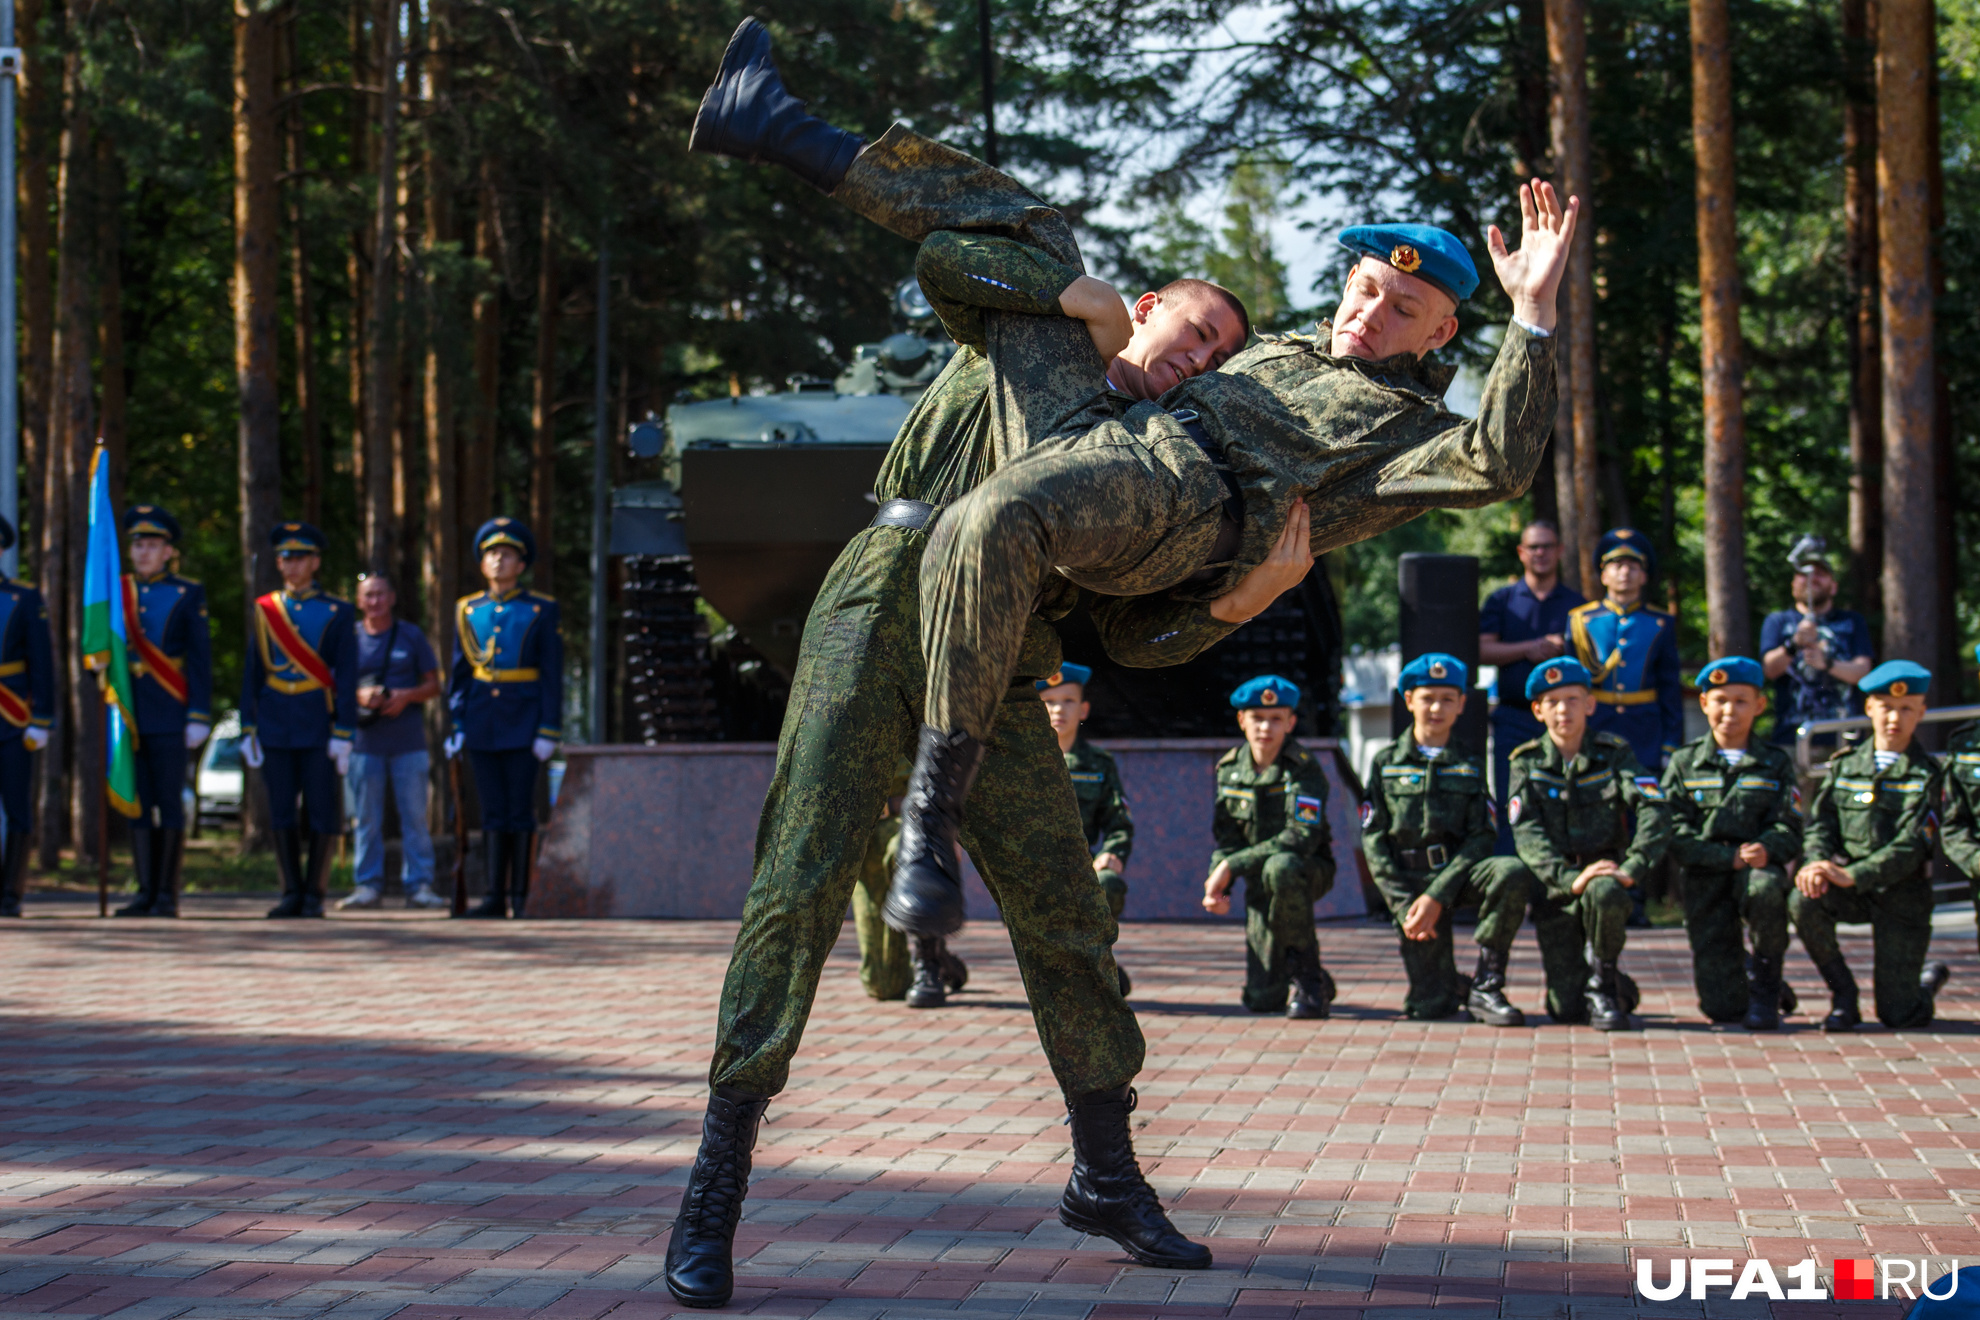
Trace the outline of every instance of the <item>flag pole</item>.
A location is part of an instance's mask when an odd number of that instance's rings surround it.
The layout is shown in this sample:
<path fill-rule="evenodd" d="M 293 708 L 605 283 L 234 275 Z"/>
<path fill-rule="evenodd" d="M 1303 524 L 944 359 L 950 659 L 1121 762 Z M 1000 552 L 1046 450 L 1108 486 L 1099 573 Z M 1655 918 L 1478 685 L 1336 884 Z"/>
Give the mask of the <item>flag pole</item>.
<path fill-rule="evenodd" d="M 105 801 L 98 811 L 98 882 L 99 918 L 108 918 L 109 879 L 110 869 L 108 835 L 109 796 L 108 791 L 108 766 L 106 757 L 105 778 Z"/>

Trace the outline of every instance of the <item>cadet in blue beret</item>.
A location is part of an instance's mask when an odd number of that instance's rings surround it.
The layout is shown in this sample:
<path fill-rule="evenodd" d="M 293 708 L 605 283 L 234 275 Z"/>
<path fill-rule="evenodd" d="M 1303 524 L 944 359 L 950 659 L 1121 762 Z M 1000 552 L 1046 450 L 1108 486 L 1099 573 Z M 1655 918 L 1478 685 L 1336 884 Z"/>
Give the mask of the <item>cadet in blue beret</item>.
<path fill-rule="evenodd" d="M 1752 658 L 1733 656 L 1713 660 L 1699 671 L 1696 684 L 1709 732 L 1677 749 L 1666 766 L 1661 785 L 1672 815 L 1671 858 L 1678 868 L 1700 1010 L 1715 1023 L 1741 1022 L 1748 1031 L 1772 1031 L 1798 1004 L 1781 973 L 1788 940 L 1789 874 L 1802 846 L 1802 822 L 1795 766 L 1785 748 L 1751 738 L 1754 722 L 1766 707 L 1764 668 Z"/>
<path fill-rule="evenodd" d="M 326 539 L 308 522 L 285 522 L 274 527 L 270 539 L 285 586 L 256 600 L 244 669 L 241 707 L 243 760 L 260 770 L 269 795 L 270 817 L 284 888 L 283 898 L 267 913 L 271 918 L 322 917 L 325 885 L 343 823 L 339 776 L 347 772 L 356 716 L 356 609 L 350 602 L 328 595 L 316 583 Z M 299 797 L 306 807 L 309 825 L 306 855 L 297 806 Z"/>
<path fill-rule="evenodd" d="M 1930 873 L 1944 776 L 1938 762 L 1915 745 L 1913 735 L 1925 712 L 1932 674 L 1909 660 L 1891 660 L 1873 669 L 1859 681 L 1873 735 L 1831 760 L 1813 801 L 1806 833 L 1805 863 L 1796 874 L 1789 910 L 1798 935 L 1832 995 L 1832 1007 L 1823 1024 L 1825 1031 L 1848 1032 L 1861 1022 L 1859 987 L 1835 936 L 1837 922 L 1870 923 L 1873 933 L 1875 1010 L 1880 1023 L 1891 1029 L 1922 1029 L 1935 1019 L 1935 996 L 1951 975 L 1946 962 L 1927 961 L 1932 931 L 1933 896 Z"/>
<path fill-rule="evenodd" d="M 1629 527 L 1608 531 L 1598 543 L 1598 561 L 1605 597 L 1576 608 L 1569 617 L 1576 656 L 1590 672 L 1597 709 L 1590 728 L 1624 737 L 1645 767 L 1658 771 L 1683 739 L 1683 696 L 1674 617 L 1643 605 L 1644 589 L 1657 564 L 1649 537 Z"/>
<path fill-rule="evenodd" d="M 1065 663 L 1052 675 L 1035 683 L 1045 707 L 1072 781 L 1084 836 L 1093 856 L 1094 873 L 1116 923 L 1122 915 L 1128 891 L 1123 872 L 1133 845 L 1134 826 L 1115 756 L 1085 740 L 1080 728 L 1092 711 L 1085 692 L 1093 671 L 1087 666 Z M 1116 961 L 1122 996 L 1130 994 L 1132 980 Z"/>
<path fill-rule="evenodd" d="M 1280 1012 L 1294 1019 L 1326 1019 L 1335 995 L 1334 981 L 1321 965 L 1313 906 L 1331 890 L 1336 873 L 1326 812 L 1328 782 L 1321 762 L 1292 739 L 1301 689 L 1278 675 L 1264 675 L 1242 684 L 1231 697 L 1245 741 L 1217 762 L 1213 833 L 1215 844 L 1203 904 L 1217 916 L 1229 911 L 1228 891 L 1237 878 L 1245 879 L 1247 978 L 1241 1001 L 1253 1012 Z"/>
<path fill-rule="evenodd" d="M 1528 677 L 1524 694 L 1528 702 L 1536 701 L 1545 694 L 1562 687 L 1575 686 L 1592 689 L 1592 680 L 1588 670 L 1578 661 L 1570 657 L 1563 657 L 1537 665 Z"/>
<path fill-rule="evenodd" d="M 1455 305 L 1471 298 L 1479 283 L 1478 272 L 1468 251 L 1457 237 L 1438 227 L 1414 223 L 1354 226 L 1339 235 L 1341 245 L 1365 257 L 1373 258 L 1421 281 L 1446 295 Z"/>
<path fill-rule="evenodd" d="M 0 574 L 0 804 L 5 814 L 4 852 L 0 852 L 0 918 L 21 916 L 31 816 L 32 754 L 46 745 L 53 724 L 57 686 L 47 608 L 39 590 Z M 0 549 L 12 548 L 16 539 L 14 527 L 0 515 Z"/>
<path fill-rule="evenodd" d="M 189 751 L 202 746 L 211 727 L 212 669 L 209 619 L 203 585 L 173 571 L 182 527 L 169 512 L 153 504 L 131 505 L 123 519 L 132 571 L 124 578 L 127 606 L 131 606 L 129 659 L 138 739 L 135 754 L 136 785 L 140 812 L 130 825 L 136 895 L 116 912 L 118 916 L 176 917 L 186 823 L 183 801 Z"/>
<path fill-rule="evenodd" d="M 478 918 L 523 917 L 529 884 L 535 817 L 535 789 L 541 763 L 553 756 L 561 737 L 562 653 L 557 602 L 551 596 L 520 587 L 521 574 L 534 560 L 535 542 L 527 525 L 505 515 L 483 524 L 474 540 L 487 589 L 461 598 L 456 607 L 456 641 L 448 704 L 457 730 L 445 745 L 449 757 L 468 751 L 480 802 L 487 871 L 486 889 L 481 903 L 465 915 Z"/>

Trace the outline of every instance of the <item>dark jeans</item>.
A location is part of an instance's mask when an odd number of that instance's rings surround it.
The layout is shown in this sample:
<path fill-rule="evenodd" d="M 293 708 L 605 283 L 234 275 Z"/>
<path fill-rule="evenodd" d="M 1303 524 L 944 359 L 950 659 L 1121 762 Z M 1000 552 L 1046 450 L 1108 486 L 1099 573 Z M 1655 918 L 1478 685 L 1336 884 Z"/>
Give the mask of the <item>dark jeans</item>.
<path fill-rule="evenodd" d="M 480 800 L 482 829 L 491 831 L 530 832 L 535 831 L 534 790 L 540 764 L 529 748 L 468 752 Z"/>
<path fill-rule="evenodd" d="M 268 792 L 271 828 L 279 830 L 299 828 L 298 797 L 303 800 L 312 832 L 336 836 L 342 829 L 341 797 L 335 767 L 325 746 L 302 748 L 264 748 L 263 780 Z"/>

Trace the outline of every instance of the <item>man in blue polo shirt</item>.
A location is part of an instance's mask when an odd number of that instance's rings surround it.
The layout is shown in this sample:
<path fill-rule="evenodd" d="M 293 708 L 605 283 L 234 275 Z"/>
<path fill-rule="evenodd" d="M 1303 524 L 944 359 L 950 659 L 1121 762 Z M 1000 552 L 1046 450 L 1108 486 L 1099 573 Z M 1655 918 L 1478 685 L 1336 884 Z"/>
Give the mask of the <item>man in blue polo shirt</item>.
<path fill-rule="evenodd" d="M 1518 552 L 1524 571 L 1519 580 L 1490 594 L 1480 612 L 1480 663 L 1497 665 L 1500 702 L 1492 714 L 1493 785 L 1498 809 L 1497 855 L 1511 856 L 1515 850 L 1507 803 L 1511 749 L 1540 736 L 1544 731 L 1522 698 L 1534 664 L 1569 652 L 1569 614 L 1586 599 L 1559 580 L 1560 535 L 1554 522 L 1538 518 L 1522 529 Z"/>

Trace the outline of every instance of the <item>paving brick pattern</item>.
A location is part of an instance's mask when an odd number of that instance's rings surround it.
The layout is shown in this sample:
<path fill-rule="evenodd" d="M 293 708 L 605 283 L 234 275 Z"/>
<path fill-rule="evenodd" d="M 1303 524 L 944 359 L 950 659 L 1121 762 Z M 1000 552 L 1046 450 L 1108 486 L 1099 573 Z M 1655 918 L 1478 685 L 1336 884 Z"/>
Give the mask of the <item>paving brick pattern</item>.
<path fill-rule="evenodd" d="M 1699 1022 L 1679 932 L 1638 933 L 1625 962 L 1643 984 L 1651 1030 L 1619 1037 L 1548 1025 L 1521 1031 L 1398 1021 L 1402 987 L 1391 934 L 1371 925 L 1328 926 L 1322 940 L 1346 1002 L 1325 1024 L 1250 1016 L 1235 1004 L 1241 935 L 1226 926 L 1128 925 L 1121 943 L 1151 1047 L 1135 1119 L 1144 1163 L 1182 1228 L 1214 1245 L 1216 1269 L 1191 1275 L 1131 1267 L 1113 1245 L 1063 1229 L 1052 1214 L 1069 1158 L 1065 1130 L 1002 932 L 976 922 L 957 943 L 973 970 L 962 1008 L 917 1013 L 860 995 L 847 934 L 829 970 L 791 1088 L 771 1106 L 743 1232 L 737 1311 L 776 1317 L 1473 1317 L 1766 1315 L 1766 1302 L 1637 1302 L 1629 1279 L 1635 1257 L 1762 1256 L 1777 1262 L 1844 1256 L 1980 1257 L 1979 976 L 1971 923 L 1948 923 L 1938 942 L 1957 973 L 1935 1031 L 1828 1038 L 1806 1024 L 1767 1039 Z M 670 1220 L 696 1144 L 714 1006 L 734 927 L 726 923 L 454 923 L 388 912 L 302 925 L 224 919 L 104 923 L 44 904 L 41 918 L 0 928 L 0 1313 L 172 1317 L 662 1317 L 677 1314 L 659 1278 Z M 1891 1304 L 1775 1303 L 1778 1317 L 1897 1315 Z M 1534 1006 L 1538 968 L 1529 937 L 1514 958 L 1515 999 Z M 1816 980 L 1797 952 L 1792 976 L 1812 1003 Z"/>

